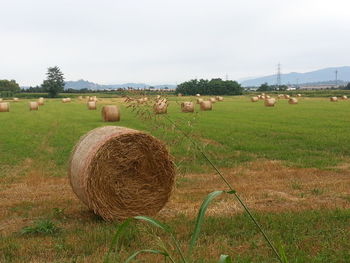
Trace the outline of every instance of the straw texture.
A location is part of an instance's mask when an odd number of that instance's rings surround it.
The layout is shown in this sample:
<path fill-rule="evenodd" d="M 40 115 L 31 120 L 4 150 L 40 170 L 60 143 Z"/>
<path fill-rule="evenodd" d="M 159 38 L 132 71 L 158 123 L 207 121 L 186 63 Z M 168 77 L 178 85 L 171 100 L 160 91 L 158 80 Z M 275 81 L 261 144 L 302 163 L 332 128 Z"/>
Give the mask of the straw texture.
<path fill-rule="evenodd" d="M 169 199 L 174 185 L 175 169 L 165 145 L 155 138 L 139 131 L 127 128 L 114 126 L 106 126 L 92 130 L 80 139 L 72 153 L 68 172 L 71 185 L 74 192 L 81 201 L 97 214 L 107 221 L 122 219 L 138 215 L 152 216 L 162 209 Z"/>

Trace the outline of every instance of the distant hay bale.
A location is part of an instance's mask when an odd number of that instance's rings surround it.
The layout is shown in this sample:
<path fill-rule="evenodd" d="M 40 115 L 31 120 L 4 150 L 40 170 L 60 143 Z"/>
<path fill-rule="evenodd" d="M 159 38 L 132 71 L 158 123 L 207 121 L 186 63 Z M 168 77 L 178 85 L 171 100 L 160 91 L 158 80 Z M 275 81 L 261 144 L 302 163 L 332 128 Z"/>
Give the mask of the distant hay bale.
<path fill-rule="evenodd" d="M 271 99 L 266 99 L 264 103 L 266 107 L 274 107 L 276 102 L 276 99 L 274 98 L 269 98 Z"/>
<path fill-rule="evenodd" d="M 156 100 L 158 100 L 162 97 L 159 95 L 158 95 L 156 96 Z"/>
<path fill-rule="evenodd" d="M 178 93 L 179 98 L 180 96 L 184 96 L 183 95 L 182 93 Z"/>
<path fill-rule="evenodd" d="M 337 102 L 338 100 L 338 98 L 336 97 L 331 97 L 330 100 L 332 102 Z"/>
<path fill-rule="evenodd" d="M 298 97 L 299 97 L 303 96 L 300 94 L 295 95 Z"/>
<path fill-rule="evenodd" d="M 345 95 L 344 94 L 341 98 L 343 99 L 341 100 L 347 100 L 349 98 Z"/>
<path fill-rule="evenodd" d="M 216 99 L 213 97 L 212 97 L 208 100 L 212 103 L 216 103 Z"/>
<path fill-rule="evenodd" d="M 9 103 L 7 102 L 0 102 L 0 112 L 9 112 L 10 108 Z"/>
<path fill-rule="evenodd" d="M 68 174 L 71 186 L 75 194 L 87 207 L 107 221 L 121 220 L 139 215 L 152 216 L 158 213 L 168 201 L 173 190 L 175 179 L 175 166 L 164 144 L 152 136 L 136 130 L 115 126 L 105 126 L 93 130 L 82 137 L 73 149 L 70 160 Z"/>
<path fill-rule="evenodd" d="M 1 99 L 0 97 L 0 102 L 3 101 L 2 97 Z"/>
<path fill-rule="evenodd" d="M 198 97 L 202 96 L 200 94 L 196 94 L 197 98 Z"/>
<path fill-rule="evenodd" d="M 199 104 L 203 102 L 204 100 L 202 98 L 198 98 L 197 100 L 197 104 Z"/>
<path fill-rule="evenodd" d="M 120 121 L 120 113 L 118 107 L 114 105 L 106 105 L 108 106 L 103 106 L 101 113 L 102 113 L 102 117 L 105 122 L 113 122 Z"/>
<path fill-rule="evenodd" d="M 203 111 L 207 111 L 212 110 L 212 102 L 210 101 L 202 101 L 200 104 L 200 109 Z"/>
<path fill-rule="evenodd" d="M 290 98 L 288 101 L 289 104 L 298 104 L 298 102 L 297 98 Z"/>
<path fill-rule="evenodd" d="M 286 99 L 290 99 L 290 95 L 285 94 L 284 97 Z"/>
<path fill-rule="evenodd" d="M 96 110 L 97 107 L 96 102 L 97 101 L 89 101 L 87 104 L 88 109 L 91 110 Z"/>
<path fill-rule="evenodd" d="M 261 100 L 265 100 L 265 95 L 260 95 L 259 99 Z"/>
<path fill-rule="evenodd" d="M 278 94 L 278 98 L 280 99 L 284 98 L 284 95 L 282 94 Z"/>
<path fill-rule="evenodd" d="M 165 114 L 167 113 L 167 109 L 168 105 L 166 102 L 160 101 L 158 102 L 156 102 L 153 106 L 154 112 L 157 114 Z"/>
<path fill-rule="evenodd" d="M 216 96 L 216 98 L 215 99 L 220 102 L 221 102 L 225 99 L 221 96 Z"/>
<path fill-rule="evenodd" d="M 39 105 L 38 102 L 29 102 L 29 109 L 30 111 L 34 111 L 35 109 L 35 111 L 39 109 Z"/>
<path fill-rule="evenodd" d="M 19 100 L 19 98 L 15 97 L 13 98 L 13 102 L 18 102 Z"/>
<path fill-rule="evenodd" d="M 78 100 L 82 100 L 84 98 L 82 96 L 78 96 Z"/>
<path fill-rule="evenodd" d="M 271 97 L 269 95 L 265 95 L 265 99 L 270 99 Z"/>
<path fill-rule="evenodd" d="M 70 101 L 67 101 L 67 98 L 64 98 L 60 101 L 62 101 L 62 103 L 66 103 Z"/>
<path fill-rule="evenodd" d="M 145 102 L 149 101 L 148 100 L 148 97 L 144 97 L 143 100 Z"/>
<path fill-rule="evenodd" d="M 194 112 L 194 103 L 192 102 L 184 102 L 182 103 L 181 104 L 181 108 L 182 112 Z"/>
<path fill-rule="evenodd" d="M 38 105 L 40 106 L 44 105 L 44 98 L 42 97 L 41 96 L 38 100 Z"/>
<path fill-rule="evenodd" d="M 251 97 L 251 102 L 255 102 L 259 101 L 259 97 L 255 96 L 253 97 Z"/>

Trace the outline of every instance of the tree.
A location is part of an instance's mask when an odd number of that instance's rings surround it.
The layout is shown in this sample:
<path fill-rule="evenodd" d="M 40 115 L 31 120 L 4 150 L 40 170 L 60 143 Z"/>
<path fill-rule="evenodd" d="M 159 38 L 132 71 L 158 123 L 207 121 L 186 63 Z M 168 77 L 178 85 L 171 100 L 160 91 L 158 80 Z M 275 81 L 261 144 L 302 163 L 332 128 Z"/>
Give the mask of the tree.
<path fill-rule="evenodd" d="M 350 90 L 350 81 L 345 87 L 345 89 Z"/>
<path fill-rule="evenodd" d="M 270 91 L 271 89 L 271 87 L 267 84 L 269 83 L 263 83 L 265 84 L 261 84 L 259 88 L 258 87 L 257 91 Z"/>
<path fill-rule="evenodd" d="M 52 97 L 57 97 L 58 93 L 64 91 L 64 87 L 65 85 L 63 73 L 61 71 L 58 66 L 54 66 L 56 67 L 52 67 L 48 68 L 48 72 L 46 73 L 47 77 L 47 79 L 43 82 L 42 86 L 47 93 L 48 91 L 49 96 Z"/>
<path fill-rule="evenodd" d="M 186 95 L 193 95 L 197 94 L 208 95 L 242 95 L 243 89 L 240 84 L 235 81 L 228 80 L 224 81 L 219 78 L 217 79 L 211 79 L 210 81 L 202 79 L 198 80 L 196 79 L 185 82 L 178 85 L 176 89 L 176 93 L 180 93 Z"/>

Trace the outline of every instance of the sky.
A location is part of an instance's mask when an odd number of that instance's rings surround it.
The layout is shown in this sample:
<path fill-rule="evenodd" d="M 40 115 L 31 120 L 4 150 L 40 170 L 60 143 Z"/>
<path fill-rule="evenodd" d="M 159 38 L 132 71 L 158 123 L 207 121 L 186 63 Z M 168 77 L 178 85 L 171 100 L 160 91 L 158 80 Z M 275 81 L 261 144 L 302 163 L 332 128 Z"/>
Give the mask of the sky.
<path fill-rule="evenodd" d="M 83 79 L 102 84 L 118 84 L 130 82 L 153 84 L 174 84 L 195 78 L 226 78 L 236 80 L 254 76 L 272 75 L 277 71 L 277 63 L 281 63 L 282 73 L 309 71 L 327 67 L 350 66 L 350 1 L 346 0 L 213 0 L 95 0 L 0 0 L 0 79 L 14 79 L 22 86 L 41 85 L 48 67 L 59 65 L 67 80 Z"/>

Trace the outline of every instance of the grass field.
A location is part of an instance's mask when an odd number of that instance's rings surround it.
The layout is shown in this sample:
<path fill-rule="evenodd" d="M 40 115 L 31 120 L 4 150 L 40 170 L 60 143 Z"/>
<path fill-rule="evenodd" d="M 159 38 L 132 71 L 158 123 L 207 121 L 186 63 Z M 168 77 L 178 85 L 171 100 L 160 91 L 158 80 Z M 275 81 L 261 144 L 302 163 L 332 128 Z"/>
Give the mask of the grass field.
<path fill-rule="evenodd" d="M 350 262 L 350 160 L 350 101 L 329 102 L 328 98 L 302 98 L 298 105 L 289 105 L 286 100 L 279 100 L 275 108 L 264 107 L 262 102 L 251 103 L 248 97 L 226 97 L 224 102 L 214 104 L 213 112 L 180 113 L 179 102 L 190 98 L 171 97 L 167 117 L 173 121 L 196 142 L 221 169 L 238 192 L 251 208 L 278 248 L 286 254 L 289 262 Z M 225 190 L 224 185 L 194 148 L 168 120 L 161 116 L 155 120 L 141 119 L 139 114 L 127 107 L 121 98 L 103 98 L 98 104 L 98 111 L 88 111 L 85 102 L 75 101 L 63 105 L 59 100 L 50 100 L 36 112 L 28 110 L 28 100 L 12 103 L 10 113 L 0 113 L 0 252 L 0 262 L 101 262 L 108 248 L 117 224 L 104 222 L 87 210 L 71 191 L 66 173 L 70 152 L 80 136 L 94 128 L 106 125 L 101 119 L 100 110 L 103 104 L 115 104 L 121 107 L 121 122 L 112 124 L 144 130 L 164 141 L 173 155 L 179 172 L 175 190 L 170 202 L 159 214 L 157 218 L 171 225 L 182 246 L 186 248 L 197 211 L 203 198 L 213 190 Z M 256 229 L 236 202 L 230 196 L 222 196 L 211 205 L 194 256 L 198 262 L 216 262 L 220 254 L 228 254 L 237 262 L 276 262 L 273 255 Z M 157 235 L 167 240 L 164 235 L 143 225 L 137 225 L 129 233 L 122 251 L 113 255 L 117 263 L 137 249 L 158 247 Z M 44 233 L 22 233 L 25 226 L 41 225 Z M 139 258 L 142 262 L 162 262 L 162 258 L 144 256 Z"/>

